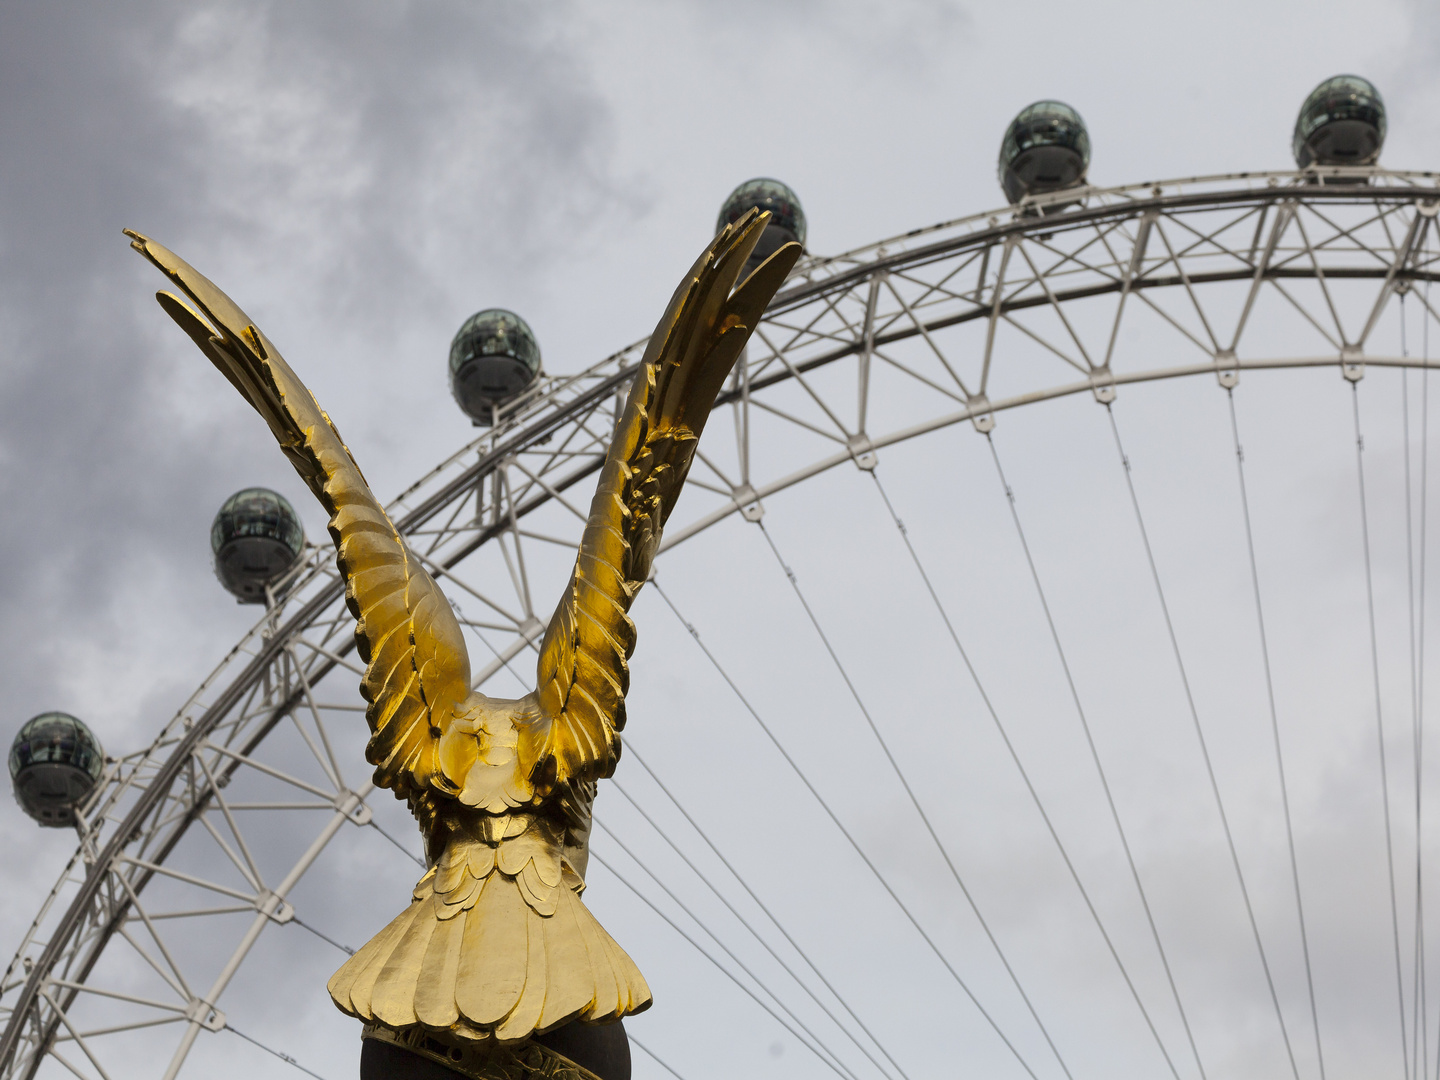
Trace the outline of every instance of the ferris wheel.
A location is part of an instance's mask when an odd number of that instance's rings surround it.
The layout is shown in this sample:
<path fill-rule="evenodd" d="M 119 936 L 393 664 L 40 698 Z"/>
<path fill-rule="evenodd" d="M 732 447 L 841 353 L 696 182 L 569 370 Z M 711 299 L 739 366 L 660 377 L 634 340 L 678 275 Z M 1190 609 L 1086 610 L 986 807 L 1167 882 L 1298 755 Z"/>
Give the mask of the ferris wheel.
<path fill-rule="evenodd" d="M 1378 90 L 1343 75 L 1316 87 L 1295 124 L 1296 169 L 1091 187 L 1089 134 L 1075 109 L 1047 100 L 1022 110 L 1003 137 L 999 172 L 1008 207 L 920 229 L 834 257 L 804 256 L 772 305 L 725 390 L 665 539 L 642 641 L 691 665 L 665 702 L 721 713 L 752 742 L 758 791 L 810 824 L 835 876 L 818 881 L 746 853 L 754 826 L 711 786 L 667 783 L 666 745 L 719 754 L 697 733 L 650 734 L 638 706 L 616 790 L 602 799 L 591 894 L 606 891 L 744 1016 L 748 1034 L 724 1068 L 764 1071 L 770 1044 L 795 1047 L 785 1072 L 903 1080 L 949 1060 L 1036 1080 L 1120 1070 L 1179 1079 L 1270 1071 L 1306 1080 L 1365 1067 L 1419 1080 L 1440 1071 L 1440 997 L 1428 991 L 1425 822 L 1433 807 L 1424 741 L 1429 332 L 1440 175 L 1380 167 L 1386 117 Z M 382 867 L 408 890 L 421 856 L 402 812 L 365 780 L 353 625 L 328 545 L 308 543 L 286 500 L 258 487 L 234 494 L 217 515 L 211 540 L 221 583 L 259 612 L 255 624 L 144 749 L 108 759 L 79 719 L 46 713 L 23 727 L 9 758 L 19 800 L 41 824 L 75 827 L 80 843 L 0 981 L 0 1076 L 110 1078 L 210 1073 L 240 1040 L 317 1070 L 226 1004 L 257 967 L 317 991 L 353 941 L 372 934 L 357 868 Z M 534 334 L 517 314 L 490 308 L 464 323 L 449 355 L 452 391 L 481 433 L 395 498 L 386 510 L 449 596 L 482 664 L 475 684 L 505 695 L 545 629 L 531 587 L 571 560 L 585 516 L 577 498 L 598 470 L 644 340 L 569 376 L 546 373 Z M 736 188 L 720 223 L 758 205 L 774 213 L 767 244 L 806 239 L 800 200 L 777 180 Z M 1027 822 L 1009 854 L 955 835 L 973 790 Z M 712 1066 L 631 1027 L 638 1073 L 696 1078 Z M 853 943 L 807 932 L 799 912 L 843 907 L 879 944 L 858 967 Z M 921 654 L 944 669 L 942 701 L 877 689 Z M 955 712 L 980 733 L 917 755 L 909 735 L 952 723 Z M 986 876 L 1033 860 L 1039 885 L 1001 901 Z M 1355 504 L 1313 510 L 1296 491 L 1313 476 Z M 1342 568 L 1309 560 L 1341 530 L 1359 554 Z M 848 553 L 826 524 L 863 518 L 873 530 Z M 1205 464 L 1189 452 L 1202 411 L 1218 454 Z M 749 614 L 744 633 L 701 587 L 718 588 Z M 794 700 L 775 697 L 779 679 L 804 667 L 808 688 Z M 1082 495 L 1073 477 L 1104 468 L 1104 495 Z M 843 715 L 850 762 L 822 744 Z M 1050 927 L 1052 966 L 1025 943 Z M 1221 483 L 1228 499 L 1224 523 L 1208 521 Z M 756 655 L 789 647 L 798 658 L 767 664 Z M 1274 599 L 1292 576 L 1289 613 Z M 862 602 L 867 577 L 886 597 Z"/>

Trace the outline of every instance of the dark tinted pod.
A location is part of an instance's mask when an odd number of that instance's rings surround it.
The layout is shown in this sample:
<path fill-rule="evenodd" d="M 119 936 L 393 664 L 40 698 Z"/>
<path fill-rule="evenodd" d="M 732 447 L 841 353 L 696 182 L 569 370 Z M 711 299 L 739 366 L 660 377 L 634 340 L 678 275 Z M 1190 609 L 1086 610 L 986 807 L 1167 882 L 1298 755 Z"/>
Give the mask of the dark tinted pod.
<path fill-rule="evenodd" d="M 477 425 L 488 426 L 494 422 L 495 410 L 515 400 L 534 383 L 541 373 L 541 353 L 535 336 L 526 322 L 513 312 L 499 308 L 479 311 L 465 321 L 453 339 L 449 356 L 449 375 L 452 394 L 461 408 Z"/>
<path fill-rule="evenodd" d="M 748 180 L 735 188 L 722 205 L 715 227 L 716 234 L 727 225 L 732 224 L 752 208 L 770 212 L 771 219 L 753 252 L 742 275 L 757 266 L 787 242 L 796 242 L 805 246 L 807 231 L 806 218 L 797 195 L 789 186 L 778 180 L 763 177 Z"/>
<path fill-rule="evenodd" d="M 1013 204 L 1027 196 L 1078 186 L 1084 182 L 1090 161 L 1091 151 L 1087 128 L 1079 112 L 1060 101 L 1042 100 L 1029 105 L 1014 118 L 1003 138 L 998 161 L 999 180 L 1008 200 Z"/>
<path fill-rule="evenodd" d="M 1312 166 L 1372 165 L 1378 160 L 1386 134 L 1386 111 L 1380 92 L 1366 79 L 1353 75 L 1338 75 L 1321 82 L 1307 97 L 1298 115 L 1293 136 L 1292 147 L 1297 166 L 1302 169 Z"/>
<path fill-rule="evenodd" d="M 300 558 L 305 542 L 303 528 L 293 507 L 284 497 L 271 490 L 259 487 L 242 489 L 226 500 L 212 523 L 211 540 L 216 575 L 228 591 L 244 603 L 265 603 L 266 587 L 278 581 Z"/>
<path fill-rule="evenodd" d="M 33 717 L 22 726 L 12 743 L 9 758 L 9 769 L 16 800 L 28 815 L 44 826 L 65 826 L 74 823 L 76 809 L 92 791 L 100 778 L 104 762 L 103 750 L 98 740 L 83 722 L 64 712 L 46 712 Z"/>

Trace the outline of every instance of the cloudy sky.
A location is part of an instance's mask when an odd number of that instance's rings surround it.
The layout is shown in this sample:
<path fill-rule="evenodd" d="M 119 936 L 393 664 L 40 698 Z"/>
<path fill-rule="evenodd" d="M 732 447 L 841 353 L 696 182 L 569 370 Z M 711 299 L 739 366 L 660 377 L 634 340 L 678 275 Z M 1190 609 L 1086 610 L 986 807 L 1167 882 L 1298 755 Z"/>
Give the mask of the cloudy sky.
<path fill-rule="evenodd" d="M 160 239 L 221 284 L 265 327 L 336 419 L 381 497 L 397 492 L 474 435 L 448 395 L 443 364 L 453 329 L 478 307 L 511 307 L 535 327 L 549 372 L 578 371 L 647 333 L 734 184 L 755 174 L 783 177 L 803 198 L 814 253 L 832 253 L 999 204 L 993 157 L 1006 122 L 1032 99 L 1061 97 L 1084 113 L 1095 149 L 1091 180 L 1103 184 L 1289 166 L 1289 132 L 1302 97 L 1324 76 L 1354 70 L 1378 83 L 1390 109 L 1389 166 L 1440 169 L 1440 17 L 1417 2 L 1004 3 L 950 0 L 693 3 L 8 3 L 0 15 L 0 455 L 0 674 L 5 732 L 49 707 L 85 717 L 113 752 L 144 746 L 253 620 L 213 580 L 207 542 L 212 513 L 234 489 L 258 482 L 288 494 L 317 538 L 323 519 L 263 429 L 154 305 L 155 272 L 127 248 L 126 226 Z M 717 778 L 696 783 L 727 836 L 824 955 L 907 1071 L 1016 1067 L 858 871 L 758 745 L 733 751 L 734 769 L 755 768 L 740 799 Z M 773 509 L 774 536 L 820 594 L 840 598 L 858 577 L 871 591 L 828 610 L 856 656 L 885 628 L 864 680 L 906 717 L 922 785 L 988 792 L 994 748 L 929 730 L 927 691 L 943 697 L 951 669 L 898 690 L 885 673 L 935 634 L 892 532 L 854 526 L 855 478 L 829 478 Z M 1307 602 L 1336 555 L 1316 537 L 1354 498 L 1346 398 L 1329 382 L 1257 389 L 1247 421 L 1275 455 L 1273 546 L 1312 545 L 1274 565 L 1290 607 L 1296 711 L 1366 691 L 1369 668 L 1343 639 L 1305 636 L 1330 610 Z M 1086 992 L 1107 962 L 1046 897 L 1067 881 L 1001 827 L 971 836 L 971 850 L 1077 1077 L 1160 1067 L 1121 998 Z M 666 928 L 596 874 L 590 898 L 653 978 L 658 1005 L 632 1029 L 687 1080 L 750 1071 L 833 1076 Z M 750 532 L 677 552 L 674 591 L 778 713 L 846 706 L 799 610 L 774 598 L 785 585 Z M 1213 1074 L 1260 1075 L 1284 1064 L 1246 962 L 1227 962 L 1235 928 L 1229 893 L 1190 889 L 1179 870 L 1216 855 L 1169 847 L 1158 823 L 1146 866 L 1177 869 L 1167 898 Z M 896 452 L 892 474 L 937 564 L 962 547 L 980 562 L 965 603 L 1007 609 L 1017 594 L 989 584 L 1017 571 L 1013 533 L 978 441 Z M 324 1001 L 323 981 L 339 955 L 321 948 L 290 967 L 282 940 L 225 1002 L 233 1022 L 334 1080 L 355 1073 L 358 1033 Z M 1080 496 L 1109 449 L 1097 416 L 1056 410 L 1013 423 L 1018 487 L 1028 482 L 1053 530 L 1130 527 L 1113 471 L 1100 492 Z M 1326 1028 L 1339 1070 L 1400 1072 L 1390 1014 L 1356 1012 L 1347 993 L 1394 993 L 1382 963 L 1388 923 L 1359 926 L 1340 887 L 1315 902 L 1330 945 Z M 1226 416 L 1214 391 L 1204 398 L 1155 389 L 1145 407 L 1184 423 L 1135 420 L 1136 439 L 1154 450 L 1156 513 L 1188 567 L 1187 518 L 1209 513 L 1185 494 L 1234 477 Z M 654 757 L 678 777 L 744 713 L 678 638 L 665 607 L 650 596 L 637 611 L 650 715 L 688 715 L 691 740 L 655 734 Z M 1166 656 L 1123 640 L 1150 595 L 1057 541 L 1055 569 L 1117 650 L 1090 657 L 1097 702 L 1114 686 L 1142 686 Z M 0 804 L 0 946 L 17 943 L 73 845 Z M 1344 768 L 1348 734 L 1326 743 L 1301 793 L 1318 833 L 1363 862 L 1384 851 L 1355 823 L 1364 799 Z M 860 752 L 823 762 L 867 841 L 932 860 L 895 795 L 866 794 L 872 763 Z M 223 1033 L 196 1051 L 213 1075 L 302 1075 Z M 1033 706 L 1023 652 L 1047 641 L 1027 608 L 1013 652 L 989 657 L 1019 716 Z M 334 885 L 314 920 L 361 942 L 388 914 Z M 1133 812 L 1159 821 L 1164 772 L 1116 733 L 1117 755 L 1134 754 Z M 929 867 L 907 879 L 927 917 L 948 927 L 948 885 Z M 766 652 L 789 645 L 819 683 L 785 689 Z M 372 865 L 403 894 L 412 871 L 379 851 Z M 1176 592 L 1203 606 L 1209 578 L 1178 573 Z M 1224 713 L 1225 657 L 1217 656 L 1210 684 Z M 954 949 L 991 972 L 957 923 Z M 944 820 L 960 831 L 970 814 L 959 795 Z M 1311 666 L 1350 675 L 1318 691 Z M 772 603 L 766 634 L 744 631 Z M 1190 449 L 1220 462 L 1201 476 Z M 1026 1052 L 1060 1075 L 1029 1035 Z M 665 1075 L 641 1054 L 636 1076 Z M 749 593 L 729 582 L 768 573 Z"/>

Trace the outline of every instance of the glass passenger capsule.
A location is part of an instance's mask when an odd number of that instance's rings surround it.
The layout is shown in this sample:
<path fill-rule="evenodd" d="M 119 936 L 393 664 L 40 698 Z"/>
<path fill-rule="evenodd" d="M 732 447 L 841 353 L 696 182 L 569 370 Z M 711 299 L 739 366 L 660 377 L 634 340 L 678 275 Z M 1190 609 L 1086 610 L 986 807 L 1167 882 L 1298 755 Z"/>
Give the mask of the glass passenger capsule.
<path fill-rule="evenodd" d="M 1084 183 L 1091 155 L 1090 141 L 1085 123 L 1076 110 L 1060 101 L 1042 100 L 1033 103 L 1020 111 L 1009 126 L 1002 141 L 998 164 L 999 180 L 1007 198 L 1014 205 L 1027 196 L 1070 188 Z"/>
<path fill-rule="evenodd" d="M 98 740 L 83 722 L 64 712 L 46 712 L 33 717 L 22 726 L 12 743 L 9 756 L 9 769 L 16 800 L 28 815 L 44 826 L 61 827 L 74 823 L 76 809 L 91 792 L 100 778 L 104 762 L 103 750 Z"/>
<path fill-rule="evenodd" d="M 211 541 L 215 572 L 222 584 L 242 603 L 265 603 L 267 585 L 272 585 L 294 566 L 303 551 L 305 540 L 303 528 L 293 507 L 284 497 L 267 488 L 244 488 L 225 501 L 212 524 Z"/>
<path fill-rule="evenodd" d="M 1338 75 L 1322 81 L 1307 97 L 1297 118 L 1293 136 L 1292 148 L 1297 166 L 1302 169 L 1312 166 L 1372 165 L 1377 161 L 1386 135 L 1386 111 L 1380 92 L 1366 79 L 1353 75 Z"/>
<path fill-rule="evenodd" d="M 797 195 L 789 186 L 778 180 L 760 177 L 746 181 L 733 190 L 723 204 L 718 216 L 715 229 L 716 234 L 728 224 L 732 224 L 753 207 L 771 213 L 771 219 L 742 272 L 741 279 L 787 242 L 797 242 L 804 248 L 807 232 L 806 218 Z"/>
<path fill-rule="evenodd" d="M 541 353 L 535 336 L 526 322 L 513 312 L 499 308 L 479 311 L 465 321 L 453 339 L 449 355 L 449 375 L 452 394 L 461 408 L 478 427 L 494 424 L 495 409 L 513 401 L 532 385 L 541 373 Z"/>

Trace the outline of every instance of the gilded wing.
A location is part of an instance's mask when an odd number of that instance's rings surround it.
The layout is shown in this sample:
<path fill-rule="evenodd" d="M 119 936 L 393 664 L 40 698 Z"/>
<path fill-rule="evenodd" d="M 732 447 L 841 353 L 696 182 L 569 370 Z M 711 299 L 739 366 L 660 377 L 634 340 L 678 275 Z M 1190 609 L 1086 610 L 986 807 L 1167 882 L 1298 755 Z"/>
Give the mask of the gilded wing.
<path fill-rule="evenodd" d="M 161 305 L 267 422 L 287 457 L 330 515 L 329 530 L 337 548 L 337 563 L 346 581 L 347 605 L 358 620 L 355 643 L 367 667 L 361 686 L 372 736 L 366 748 L 367 759 L 376 766 L 375 781 L 404 797 L 432 788 L 453 795 L 458 785 L 441 770 L 438 760 L 439 738 L 470 691 L 469 661 L 461 629 L 447 600 L 385 514 L 330 420 L 265 335 L 221 290 L 163 246 L 127 229 L 133 247 L 155 265 L 200 309 L 198 314 L 171 292 L 156 293 Z"/>
<path fill-rule="evenodd" d="M 799 244 L 786 244 L 735 288 L 736 281 L 770 217 L 753 210 L 718 235 L 682 281 L 648 345 L 603 466 L 571 578 L 543 639 L 537 670 L 539 717 L 521 731 L 521 761 L 532 764 L 531 780 L 542 793 L 557 782 L 611 776 L 620 751 L 616 732 L 624 726 L 629 661 L 637 637 L 628 610 L 649 573 L 665 522 L 680 493 L 706 420 L 724 381 L 769 302 L 800 254 Z"/>

